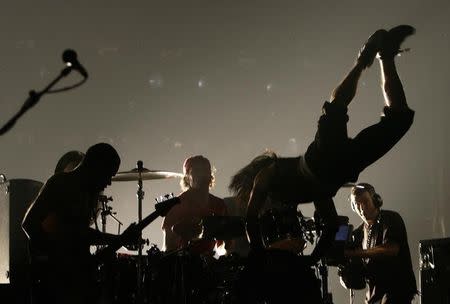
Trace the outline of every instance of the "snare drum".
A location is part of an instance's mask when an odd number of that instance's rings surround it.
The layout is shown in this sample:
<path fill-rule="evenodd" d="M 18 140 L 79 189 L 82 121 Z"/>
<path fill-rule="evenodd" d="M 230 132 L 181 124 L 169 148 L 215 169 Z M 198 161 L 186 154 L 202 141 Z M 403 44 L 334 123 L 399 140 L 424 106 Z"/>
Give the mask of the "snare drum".
<path fill-rule="evenodd" d="M 277 249 L 286 250 L 298 254 L 302 252 L 305 248 L 306 243 L 304 239 L 299 215 L 297 212 L 296 208 L 281 208 L 279 209 L 268 209 L 260 218 L 260 226 L 262 238 L 266 248 L 271 249 Z"/>

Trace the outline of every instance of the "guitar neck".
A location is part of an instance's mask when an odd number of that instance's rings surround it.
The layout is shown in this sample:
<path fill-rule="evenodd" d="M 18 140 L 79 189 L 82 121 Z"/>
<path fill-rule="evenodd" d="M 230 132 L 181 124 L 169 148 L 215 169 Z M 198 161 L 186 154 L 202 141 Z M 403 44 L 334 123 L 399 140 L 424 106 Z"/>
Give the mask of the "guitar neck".
<path fill-rule="evenodd" d="M 158 211 L 154 211 L 149 215 L 145 217 L 145 218 L 140 221 L 142 222 L 137 223 L 136 228 L 138 230 L 142 230 L 146 227 L 161 215 L 159 213 Z"/>
<path fill-rule="evenodd" d="M 138 223 L 137 222 L 136 226 L 133 228 L 140 232 L 151 223 L 160 216 L 165 216 L 167 213 L 174 205 L 179 203 L 180 201 L 178 197 L 175 197 L 168 200 L 156 204 L 155 209 L 157 209 L 147 216 Z M 101 250 L 105 253 L 112 253 L 119 249 L 123 245 L 118 241 L 111 244 L 105 248 Z"/>
<path fill-rule="evenodd" d="M 166 200 L 158 203 L 155 205 L 155 211 L 153 212 L 138 223 L 136 229 L 141 230 L 143 229 L 160 216 L 165 216 L 170 209 L 175 205 L 179 203 L 180 203 L 180 201 L 178 197 L 173 197 L 171 198 Z"/>
<path fill-rule="evenodd" d="M 100 250 L 96 255 L 102 259 L 103 258 L 111 256 L 111 255 L 119 249 L 123 244 L 119 241 L 115 241 L 111 243 L 106 247 Z M 141 231 L 152 222 L 159 216 L 159 212 L 158 211 L 154 211 L 135 226 L 136 231 Z"/>

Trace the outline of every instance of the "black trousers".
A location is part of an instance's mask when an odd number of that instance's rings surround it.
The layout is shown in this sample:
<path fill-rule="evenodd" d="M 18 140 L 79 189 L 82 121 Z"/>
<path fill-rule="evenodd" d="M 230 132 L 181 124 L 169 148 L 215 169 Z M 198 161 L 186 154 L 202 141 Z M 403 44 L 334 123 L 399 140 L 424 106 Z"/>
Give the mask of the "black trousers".
<path fill-rule="evenodd" d="M 348 138 L 347 127 L 348 117 L 346 108 L 326 101 L 323 107 L 323 113 L 318 122 L 318 128 L 314 140 L 309 146 L 305 155 L 306 162 L 312 172 L 317 178 L 322 185 L 326 185 L 332 197 L 344 183 L 357 181 L 359 174 L 365 169 L 383 156 L 394 147 L 394 146 L 406 133 L 412 124 L 414 116 L 414 111 L 408 109 L 403 111 L 395 111 L 388 107 L 384 107 L 384 113 L 379 122 L 368 127 L 362 130 L 353 138 Z"/>

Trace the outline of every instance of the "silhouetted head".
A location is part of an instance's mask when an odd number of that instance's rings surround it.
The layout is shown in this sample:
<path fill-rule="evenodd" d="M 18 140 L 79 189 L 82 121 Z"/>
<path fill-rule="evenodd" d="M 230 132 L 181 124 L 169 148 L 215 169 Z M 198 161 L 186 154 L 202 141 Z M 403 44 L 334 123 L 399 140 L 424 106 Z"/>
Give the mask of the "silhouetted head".
<path fill-rule="evenodd" d="M 110 145 L 106 143 L 99 143 L 90 147 L 87 151 L 83 161 L 78 168 L 85 174 L 84 178 L 86 179 L 91 190 L 97 191 L 101 191 L 111 184 L 111 179 L 118 171 L 120 164 L 120 158 L 116 150 Z"/>

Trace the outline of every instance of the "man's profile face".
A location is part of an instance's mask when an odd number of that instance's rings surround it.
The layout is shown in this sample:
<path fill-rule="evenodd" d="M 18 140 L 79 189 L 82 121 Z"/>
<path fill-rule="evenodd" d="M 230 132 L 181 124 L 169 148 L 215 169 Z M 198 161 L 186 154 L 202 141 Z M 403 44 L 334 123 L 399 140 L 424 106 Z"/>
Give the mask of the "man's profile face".
<path fill-rule="evenodd" d="M 364 221 L 371 220 L 375 220 L 378 213 L 378 209 L 374 204 L 373 199 L 369 192 L 365 191 L 361 193 L 356 195 L 354 194 L 351 195 L 351 199 L 357 213 Z"/>

